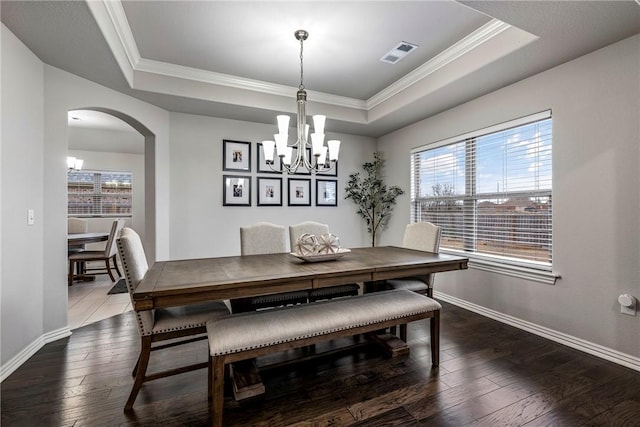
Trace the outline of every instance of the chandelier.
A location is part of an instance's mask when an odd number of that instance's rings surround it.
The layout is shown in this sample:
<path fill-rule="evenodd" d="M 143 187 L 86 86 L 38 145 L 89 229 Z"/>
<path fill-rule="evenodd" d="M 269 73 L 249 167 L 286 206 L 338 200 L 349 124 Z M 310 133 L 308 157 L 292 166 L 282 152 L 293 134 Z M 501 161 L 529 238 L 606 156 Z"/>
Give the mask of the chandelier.
<path fill-rule="evenodd" d="M 325 145 L 324 127 L 326 115 L 313 115 L 314 131 L 311 135 L 311 141 L 309 145 L 309 126 L 306 122 L 306 106 L 307 96 L 303 82 L 303 43 L 308 37 L 308 32 L 304 30 L 297 30 L 294 34 L 296 39 L 300 41 L 300 83 L 297 93 L 297 139 L 293 145 L 288 145 L 288 134 L 290 117 L 286 115 L 277 115 L 278 133 L 274 135 L 274 140 L 262 141 L 266 164 L 273 170 L 282 173 L 294 174 L 299 167 L 304 167 L 310 172 L 319 172 L 330 171 L 335 167 L 338 157 L 340 144 L 340 140 L 328 140 Z M 274 165 L 274 159 L 275 153 L 281 159 L 279 168 Z"/>
<path fill-rule="evenodd" d="M 83 165 L 83 161 L 84 160 L 69 156 L 67 158 L 67 162 L 68 172 L 76 172 L 81 170 Z"/>

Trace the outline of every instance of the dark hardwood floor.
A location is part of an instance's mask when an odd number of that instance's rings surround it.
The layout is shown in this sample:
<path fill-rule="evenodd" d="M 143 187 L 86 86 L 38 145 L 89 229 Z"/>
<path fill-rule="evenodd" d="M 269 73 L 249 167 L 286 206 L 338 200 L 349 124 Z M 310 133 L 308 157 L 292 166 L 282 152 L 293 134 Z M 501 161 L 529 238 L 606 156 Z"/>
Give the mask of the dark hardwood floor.
<path fill-rule="evenodd" d="M 588 355 L 445 303 L 441 323 L 441 366 L 432 371 L 427 338 L 427 321 L 417 322 L 409 326 L 410 356 L 387 359 L 371 344 L 303 364 L 278 366 L 265 370 L 263 376 L 267 392 L 263 397 L 239 403 L 226 398 L 224 420 L 227 426 L 476 426 L 640 426 L 640 373 Z M 138 354 L 139 342 L 133 313 L 127 313 L 75 330 L 71 337 L 48 344 L 1 384 L 1 426 L 29 426 L 208 425 L 206 369 L 147 383 L 143 386 L 131 415 L 124 415 L 123 407 L 132 384 L 131 371 Z M 206 342 L 201 342 L 153 354 L 151 369 L 172 366 L 171 360 L 206 361 Z M 270 365 L 299 354 L 293 352 L 260 359 L 258 365 Z M 350 343 L 353 339 L 315 348 L 321 351 Z"/>

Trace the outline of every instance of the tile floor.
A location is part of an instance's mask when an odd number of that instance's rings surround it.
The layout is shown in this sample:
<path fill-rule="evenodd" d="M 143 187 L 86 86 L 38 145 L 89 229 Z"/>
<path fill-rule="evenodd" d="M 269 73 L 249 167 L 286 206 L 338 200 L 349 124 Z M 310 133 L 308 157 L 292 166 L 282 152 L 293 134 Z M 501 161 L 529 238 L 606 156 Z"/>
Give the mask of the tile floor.
<path fill-rule="evenodd" d="M 74 283 L 68 290 L 68 321 L 70 330 L 119 314 L 129 311 L 132 309 L 128 293 L 109 295 L 106 293 L 115 285 L 111 281 L 108 275 L 97 275 L 95 281 Z"/>

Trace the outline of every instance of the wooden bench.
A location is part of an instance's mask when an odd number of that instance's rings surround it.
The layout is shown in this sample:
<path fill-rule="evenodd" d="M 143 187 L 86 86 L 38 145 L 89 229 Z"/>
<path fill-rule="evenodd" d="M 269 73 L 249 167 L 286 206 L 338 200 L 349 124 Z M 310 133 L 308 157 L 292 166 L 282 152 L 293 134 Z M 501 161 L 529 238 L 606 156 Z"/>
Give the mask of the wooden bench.
<path fill-rule="evenodd" d="M 435 368 L 439 362 L 439 318 L 441 306 L 437 301 L 420 294 L 405 290 L 393 290 L 321 302 L 291 306 L 262 311 L 234 314 L 207 322 L 207 331 L 210 351 L 209 364 L 209 391 L 211 424 L 216 427 L 221 427 L 224 401 L 224 366 L 228 364 L 272 353 L 310 345 L 338 338 L 371 332 L 390 327 L 426 318 L 430 318 L 430 339 L 432 364 Z"/>

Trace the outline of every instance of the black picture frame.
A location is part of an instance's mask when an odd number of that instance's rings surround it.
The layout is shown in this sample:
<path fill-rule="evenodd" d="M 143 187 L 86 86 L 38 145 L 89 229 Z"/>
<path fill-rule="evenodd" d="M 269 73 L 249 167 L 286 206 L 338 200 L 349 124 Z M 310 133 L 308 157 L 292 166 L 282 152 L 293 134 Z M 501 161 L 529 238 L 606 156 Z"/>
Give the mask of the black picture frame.
<path fill-rule="evenodd" d="M 337 180 L 316 179 L 316 206 L 322 207 L 327 206 L 333 207 L 337 206 L 338 192 L 337 184 Z"/>
<path fill-rule="evenodd" d="M 224 139 L 223 142 L 223 171 L 230 171 L 251 172 L 251 142 L 228 140 Z"/>
<path fill-rule="evenodd" d="M 257 177 L 256 189 L 257 195 L 257 206 L 282 206 L 282 178 L 262 177 Z"/>
<path fill-rule="evenodd" d="M 338 161 L 336 161 L 333 169 L 328 171 L 322 172 L 317 172 L 317 176 L 326 176 L 337 177 L 338 175 Z M 325 162 L 325 167 L 331 167 L 331 161 L 327 158 Z"/>
<path fill-rule="evenodd" d="M 288 206 L 311 206 L 311 179 L 303 178 L 288 178 L 287 186 L 288 200 Z"/>
<path fill-rule="evenodd" d="M 223 206 L 251 206 L 251 176 L 227 175 L 223 175 Z"/>
<path fill-rule="evenodd" d="M 281 169 L 281 158 L 274 152 L 274 162 L 273 166 L 276 170 L 272 170 L 266 162 L 264 155 L 263 144 L 259 142 L 257 145 L 257 152 L 256 173 L 263 173 L 278 174 Z"/>

